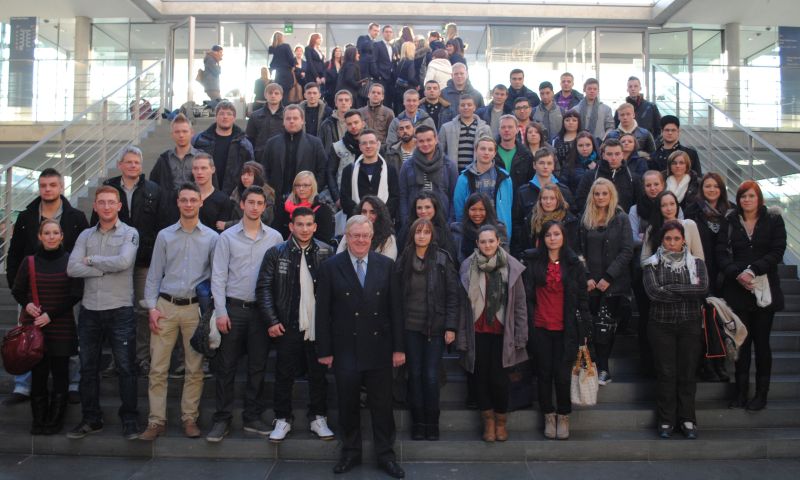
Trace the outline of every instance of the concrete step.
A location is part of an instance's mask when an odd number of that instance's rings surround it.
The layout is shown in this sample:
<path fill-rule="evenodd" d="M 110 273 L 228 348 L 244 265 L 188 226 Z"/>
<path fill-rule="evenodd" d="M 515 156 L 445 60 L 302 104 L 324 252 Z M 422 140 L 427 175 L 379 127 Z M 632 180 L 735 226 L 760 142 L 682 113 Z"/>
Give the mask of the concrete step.
<path fill-rule="evenodd" d="M 685 460 L 795 458 L 800 447 L 800 428 L 706 429 L 701 428 L 698 441 L 683 441 L 679 433 L 667 441 L 658 439 L 652 429 L 626 430 L 575 430 L 568 443 L 545 440 L 539 431 L 513 432 L 508 442 L 483 443 L 477 432 L 452 432 L 443 430 L 439 442 L 412 441 L 405 433 L 399 434 L 394 447 L 399 462 L 419 461 L 494 462 L 615 460 L 619 461 L 677 459 Z M 71 440 L 62 435 L 31 437 L 26 425 L 1 425 L 0 430 L 0 444 L 6 453 L 24 453 L 38 455 L 82 455 L 151 458 L 197 458 L 317 460 L 336 460 L 339 455 L 339 441 L 321 441 L 308 432 L 294 432 L 280 444 L 272 444 L 261 438 L 234 430 L 222 443 L 211 444 L 201 439 L 185 439 L 177 427 L 170 428 L 167 435 L 152 442 L 124 440 L 119 428 L 110 428 L 80 440 Z M 369 431 L 364 431 L 364 461 L 374 461 L 374 454 Z"/>
<path fill-rule="evenodd" d="M 699 425 L 703 428 L 741 428 L 800 427 L 800 401 L 770 401 L 766 410 L 757 413 L 728 409 L 725 402 L 699 402 L 696 407 Z M 607 430 L 654 429 L 656 424 L 654 403 L 600 403 L 596 406 L 587 408 L 575 407 L 570 417 L 572 430 Z M 465 409 L 460 405 L 443 402 L 440 419 L 441 429 L 449 431 L 475 431 L 481 427 L 478 411 Z M 509 430 L 519 432 L 543 429 L 543 422 L 537 405 L 512 413 L 514 421 L 509 424 Z M 30 408 L 27 403 L 0 409 L 0 419 L 3 423 L 28 425 L 30 421 Z M 103 399 L 102 406 L 103 415 L 106 425 L 119 425 L 121 422 L 117 415 L 119 399 Z M 306 408 L 304 403 L 296 402 L 294 406 L 295 419 L 293 423 L 293 431 L 308 432 L 309 422 L 305 416 Z M 200 425 L 210 428 L 215 409 L 213 400 L 200 405 Z M 409 411 L 404 409 L 395 409 L 395 419 L 398 431 L 408 431 L 411 423 Z M 175 398 L 170 401 L 167 411 L 168 421 L 179 426 L 181 417 L 180 402 Z M 80 405 L 73 405 L 68 409 L 66 424 L 72 427 L 81 421 Z M 241 401 L 237 401 L 233 409 L 233 427 L 238 430 L 242 427 L 241 419 L 242 409 Z M 142 426 L 146 423 L 148 404 L 147 397 L 140 397 L 138 402 Z M 337 425 L 338 410 L 331 408 L 328 415 L 328 421 L 332 428 Z M 362 410 L 362 424 L 368 427 L 370 423 L 368 410 Z M 271 419 L 273 415 L 270 409 L 264 413 L 264 419 Z"/>

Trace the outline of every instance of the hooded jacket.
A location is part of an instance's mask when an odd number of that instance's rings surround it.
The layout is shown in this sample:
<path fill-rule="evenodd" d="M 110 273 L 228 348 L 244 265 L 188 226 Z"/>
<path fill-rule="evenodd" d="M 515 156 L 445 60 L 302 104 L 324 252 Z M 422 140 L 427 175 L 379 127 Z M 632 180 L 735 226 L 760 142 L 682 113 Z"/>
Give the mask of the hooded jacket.
<path fill-rule="evenodd" d="M 496 179 L 494 195 L 490 196 L 494 202 L 497 219 L 505 225 L 509 236 L 512 236 L 512 206 L 514 194 L 513 185 L 510 177 L 507 171 L 496 165 L 491 166 L 496 172 Z M 476 180 L 481 175 L 477 173 L 475 161 L 471 165 L 462 171 L 457 180 L 453 197 L 453 209 L 454 217 L 456 222 L 461 222 L 464 212 L 463 212 L 468 196 L 476 191 Z"/>

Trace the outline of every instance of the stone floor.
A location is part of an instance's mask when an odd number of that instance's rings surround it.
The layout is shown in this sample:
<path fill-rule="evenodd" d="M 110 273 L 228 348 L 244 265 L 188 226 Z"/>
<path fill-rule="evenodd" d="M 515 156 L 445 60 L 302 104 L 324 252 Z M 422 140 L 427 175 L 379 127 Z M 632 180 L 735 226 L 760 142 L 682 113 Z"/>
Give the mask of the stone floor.
<path fill-rule="evenodd" d="M 78 479 L 82 480 L 187 479 L 271 479 L 290 480 L 343 479 L 361 480 L 390 478 L 371 465 L 362 465 L 346 475 L 334 475 L 331 471 L 333 464 L 328 462 L 190 460 L 186 459 L 134 459 L 99 457 L 8 455 L 0 455 L 0 479 Z M 800 479 L 800 460 L 753 460 L 749 461 L 582 462 L 514 463 L 408 463 L 403 465 L 409 479 L 441 480 L 530 479 L 580 479 L 649 480 L 668 479 L 729 480 L 762 478 L 771 480 Z"/>

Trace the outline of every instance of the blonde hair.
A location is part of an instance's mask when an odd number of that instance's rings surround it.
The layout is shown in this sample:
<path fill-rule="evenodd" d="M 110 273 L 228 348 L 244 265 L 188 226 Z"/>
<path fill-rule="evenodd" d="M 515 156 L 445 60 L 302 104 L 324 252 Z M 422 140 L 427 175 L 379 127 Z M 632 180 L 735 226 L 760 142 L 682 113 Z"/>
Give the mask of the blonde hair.
<path fill-rule="evenodd" d="M 291 202 L 296 204 L 300 202 L 300 199 L 296 196 L 294 184 L 296 184 L 301 178 L 308 177 L 310 178 L 312 187 L 311 188 L 311 194 L 309 198 L 309 202 L 313 202 L 316 197 L 318 193 L 318 184 L 314 173 L 310 171 L 306 170 L 298 172 L 294 179 L 292 189 L 289 198 Z"/>
<path fill-rule="evenodd" d="M 401 58 L 408 60 L 414 60 L 416 51 L 416 47 L 414 43 L 410 41 L 402 43 L 401 50 Z"/>
<path fill-rule="evenodd" d="M 537 201 L 534 206 L 531 217 L 530 224 L 532 236 L 536 238 L 541 230 L 542 226 L 548 221 L 553 219 L 552 216 L 556 214 L 557 220 L 562 221 L 566 216 L 569 206 L 564 197 L 560 189 L 556 184 L 549 183 L 541 187 Z M 552 191 L 556 198 L 557 204 L 553 214 L 549 214 L 542 209 L 541 200 L 545 191 Z M 561 212 L 558 214 L 555 212 Z"/>
<path fill-rule="evenodd" d="M 615 185 L 607 179 L 603 178 L 597 178 L 594 182 L 589 192 L 584 213 L 582 219 L 583 226 L 588 229 L 595 229 L 610 223 L 615 215 L 618 203 L 618 194 Z M 594 193 L 598 187 L 606 187 L 609 191 L 610 200 L 607 209 L 603 209 L 594 204 Z"/>
<path fill-rule="evenodd" d="M 273 33 L 271 45 L 274 49 L 275 48 L 281 44 L 283 43 L 284 36 L 282 32 L 278 31 L 276 31 Z"/>

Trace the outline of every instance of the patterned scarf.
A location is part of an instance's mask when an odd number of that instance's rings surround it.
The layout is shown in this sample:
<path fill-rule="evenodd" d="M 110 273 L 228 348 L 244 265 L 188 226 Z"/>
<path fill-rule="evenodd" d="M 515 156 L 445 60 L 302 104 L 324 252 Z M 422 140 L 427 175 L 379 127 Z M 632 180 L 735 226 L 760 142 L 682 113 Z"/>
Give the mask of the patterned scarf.
<path fill-rule="evenodd" d="M 470 260 L 469 283 L 469 297 L 473 310 L 473 321 L 477 322 L 484 312 L 487 323 L 491 326 L 496 316 L 500 324 L 504 323 L 505 308 L 508 298 L 508 276 L 509 272 L 506 254 L 502 248 L 498 248 L 496 254 L 490 258 L 486 257 L 476 248 Z"/>

